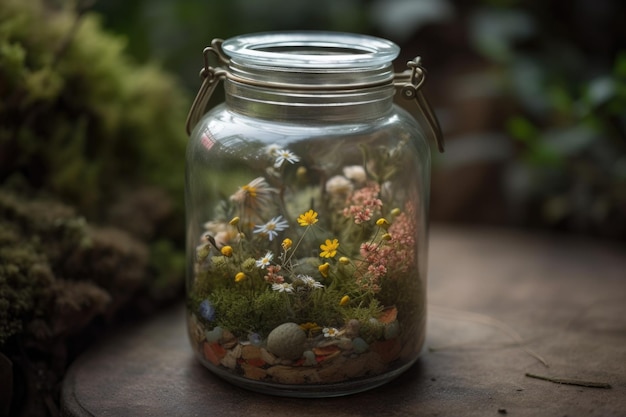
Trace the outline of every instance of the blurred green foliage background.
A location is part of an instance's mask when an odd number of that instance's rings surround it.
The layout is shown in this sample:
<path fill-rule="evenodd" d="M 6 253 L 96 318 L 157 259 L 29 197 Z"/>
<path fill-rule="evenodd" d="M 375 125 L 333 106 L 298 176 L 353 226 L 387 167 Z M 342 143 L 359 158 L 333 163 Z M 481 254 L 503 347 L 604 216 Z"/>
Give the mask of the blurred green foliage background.
<path fill-rule="evenodd" d="M 110 0 L 97 2 L 93 8 L 103 14 L 106 28 L 126 36 L 129 51 L 140 61 L 156 60 L 179 77 L 191 96 L 199 84 L 197 75 L 201 65 L 201 50 L 214 38 L 259 31 L 290 30 L 333 30 L 365 33 L 384 37 L 401 45 L 403 53 L 396 63 L 400 72 L 408 59 L 420 54 L 430 74 L 425 88 L 440 117 L 448 145 L 448 152 L 437 160 L 434 177 L 432 216 L 435 221 L 500 224 L 558 230 L 623 239 L 626 235 L 626 31 L 622 21 L 626 13 L 626 4 L 619 0 L 534 1 L 530 0 L 321 0 L 317 1 L 191 0 Z"/>

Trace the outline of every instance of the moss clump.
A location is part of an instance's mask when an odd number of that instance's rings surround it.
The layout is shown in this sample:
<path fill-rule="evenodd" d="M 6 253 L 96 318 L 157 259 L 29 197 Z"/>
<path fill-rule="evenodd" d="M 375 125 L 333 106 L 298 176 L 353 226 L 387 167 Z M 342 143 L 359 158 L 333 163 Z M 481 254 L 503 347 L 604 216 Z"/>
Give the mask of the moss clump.
<path fill-rule="evenodd" d="M 176 81 L 154 65 L 137 65 L 124 52 L 125 40 L 105 33 L 96 14 L 74 9 L 75 1 L 5 0 L 0 3 L 0 352 L 14 363 L 15 373 L 24 373 L 24 386 L 15 387 L 14 393 L 26 393 L 24 398 L 14 398 L 11 413 L 20 414 L 20 403 L 30 402 L 27 415 L 57 414 L 46 406 L 55 402 L 65 365 L 85 342 L 79 335 L 97 323 L 110 322 L 123 311 L 132 316 L 181 296 L 183 285 L 183 169 L 186 139 L 184 124 L 188 103 Z M 33 370 L 39 369 L 52 380 L 44 381 Z M 72 343 L 74 336 L 82 343 Z"/>
<path fill-rule="evenodd" d="M 159 185 L 181 202 L 183 184 L 179 177 L 171 174 L 178 170 L 182 173 L 185 139 L 183 130 L 186 102 L 174 80 L 152 65 L 138 66 L 124 54 L 125 41 L 104 32 L 96 15 L 88 13 L 79 15 L 66 5 L 57 10 L 42 0 L 5 0 L 0 5 L 0 94 L 0 182 L 19 173 L 34 187 L 45 189 L 76 205 L 80 212 L 90 218 L 103 218 L 110 203 L 119 196 L 121 184 L 132 186 L 143 183 Z"/>

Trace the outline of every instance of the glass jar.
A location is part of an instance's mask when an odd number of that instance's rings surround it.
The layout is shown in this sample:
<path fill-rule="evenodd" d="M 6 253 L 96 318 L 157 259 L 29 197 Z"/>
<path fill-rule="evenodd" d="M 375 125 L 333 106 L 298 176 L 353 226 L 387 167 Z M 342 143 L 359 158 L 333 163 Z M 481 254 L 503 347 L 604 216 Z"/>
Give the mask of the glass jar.
<path fill-rule="evenodd" d="M 214 42 L 205 51 L 204 82 L 191 109 L 187 128 L 193 128 L 187 152 L 186 184 L 187 230 L 187 314 L 190 340 L 197 357 L 210 371 L 235 384 L 258 392 L 297 397 L 320 397 L 345 395 L 378 386 L 402 373 L 417 360 L 425 338 L 427 247 L 427 215 L 429 198 L 430 152 L 425 133 L 434 132 L 442 150 L 442 142 L 436 118 L 419 90 L 425 76 L 418 59 L 409 63 L 409 72 L 394 74 L 392 63 L 400 49 L 389 41 L 368 36 L 321 32 L 251 34 Z M 220 80 L 224 80 L 225 102 L 203 114 L 211 93 Z M 419 111 L 421 123 L 393 102 L 397 91 Z M 208 65 L 212 54 L 219 59 L 219 66 Z"/>

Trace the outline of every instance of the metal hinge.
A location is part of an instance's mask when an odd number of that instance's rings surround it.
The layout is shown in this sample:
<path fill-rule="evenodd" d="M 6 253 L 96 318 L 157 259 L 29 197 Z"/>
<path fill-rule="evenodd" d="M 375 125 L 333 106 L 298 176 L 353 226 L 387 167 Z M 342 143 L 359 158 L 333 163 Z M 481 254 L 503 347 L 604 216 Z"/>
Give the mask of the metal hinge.
<path fill-rule="evenodd" d="M 437 118 L 430 104 L 421 90 L 421 88 L 425 81 L 426 75 L 426 70 L 421 66 L 421 57 L 417 57 L 413 60 L 406 63 L 409 70 L 402 73 L 396 73 L 394 79 L 394 85 L 399 91 L 402 98 L 408 101 L 414 101 L 421 114 L 425 119 L 436 141 L 438 149 L 442 154 L 445 150 L 445 145 L 443 135 Z"/>

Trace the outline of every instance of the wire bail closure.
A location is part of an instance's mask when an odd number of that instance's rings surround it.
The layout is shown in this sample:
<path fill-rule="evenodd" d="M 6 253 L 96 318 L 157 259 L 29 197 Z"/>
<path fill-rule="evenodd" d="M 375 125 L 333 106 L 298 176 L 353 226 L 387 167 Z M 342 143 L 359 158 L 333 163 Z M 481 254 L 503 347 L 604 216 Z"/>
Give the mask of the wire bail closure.
<path fill-rule="evenodd" d="M 200 72 L 200 77 L 203 81 L 190 109 L 186 122 L 186 131 L 188 135 L 203 116 L 209 101 L 215 89 L 221 80 L 227 78 L 234 81 L 263 87 L 285 89 L 295 87 L 310 90 L 328 90 L 327 86 L 322 87 L 307 85 L 301 85 L 295 86 L 291 84 L 274 83 L 244 79 L 233 74 L 228 69 L 230 60 L 221 47 L 224 40 L 217 38 L 211 41 L 211 46 L 203 49 L 204 66 Z M 426 77 L 426 70 L 421 64 L 421 58 L 417 57 L 407 63 L 408 70 L 401 73 L 395 73 L 393 79 L 393 86 L 399 91 L 402 98 L 408 101 L 413 101 L 421 114 L 425 119 L 437 144 L 439 152 L 443 153 L 445 149 L 443 135 L 435 113 L 421 90 Z M 336 86 L 335 88 L 342 90 L 378 86 L 380 83 L 357 86 Z M 217 58 L 218 66 L 211 66 L 211 57 Z"/>

